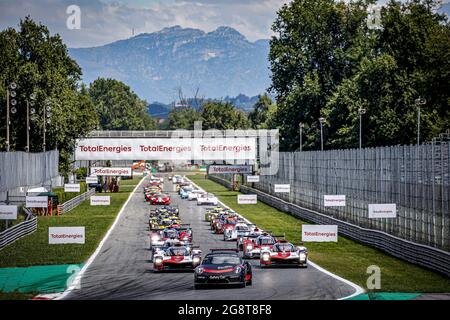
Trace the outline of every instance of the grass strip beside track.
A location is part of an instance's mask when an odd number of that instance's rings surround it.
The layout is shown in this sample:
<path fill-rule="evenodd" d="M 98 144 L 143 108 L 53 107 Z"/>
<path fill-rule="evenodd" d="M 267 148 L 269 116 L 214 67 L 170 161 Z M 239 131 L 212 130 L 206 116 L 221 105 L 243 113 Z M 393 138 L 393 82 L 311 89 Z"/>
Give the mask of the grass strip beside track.
<path fill-rule="evenodd" d="M 73 210 L 63 216 L 39 217 L 38 226 L 38 230 L 32 234 L 25 237 L 6 247 L 0 251 L 0 267 L 17 267 L 39 265 L 64 264 L 79 264 L 85 262 L 96 248 L 116 217 L 119 211 L 133 189 L 142 178 L 138 177 L 132 180 L 122 180 L 120 186 L 120 192 L 116 193 L 99 194 L 111 196 L 111 206 L 90 206 L 90 200 L 85 201 Z M 78 244 L 70 244 L 52 245 L 48 244 L 48 228 L 55 226 L 85 226 L 86 230 L 86 242 L 84 245 Z"/>
<path fill-rule="evenodd" d="M 310 259 L 324 268 L 365 288 L 367 287 L 366 282 L 369 276 L 366 272 L 369 266 L 376 265 L 381 268 L 381 291 L 388 292 L 450 292 L 450 279 L 431 271 L 393 257 L 379 250 L 361 244 L 340 236 L 337 243 L 307 243 Z M 206 180 L 203 174 L 188 176 L 192 181 L 207 191 L 215 194 L 225 204 L 265 230 L 270 230 L 275 234 L 281 234 L 286 233 L 286 238 L 295 244 L 299 244 L 301 240 L 301 225 L 305 223 L 297 218 L 274 208 L 261 202 L 255 205 L 237 205 L 237 198 L 238 192 L 230 191 L 223 186 L 210 180 Z"/>

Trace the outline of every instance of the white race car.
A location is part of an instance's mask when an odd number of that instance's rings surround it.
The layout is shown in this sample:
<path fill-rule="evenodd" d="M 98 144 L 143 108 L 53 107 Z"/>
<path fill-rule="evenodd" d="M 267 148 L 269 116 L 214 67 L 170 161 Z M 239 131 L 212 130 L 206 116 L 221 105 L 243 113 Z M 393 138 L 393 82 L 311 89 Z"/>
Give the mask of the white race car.
<path fill-rule="evenodd" d="M 307 267 L 307 262 L 308 252 L 306 247 L 301 246 L 297 246 L 297 247 L 285 240 L 280 240 L 270 248 L 265 248 L 261 249 L 260 258 L 260 267 L 279 266 L 294 266 Z"/>
<path fill-rule="evenodd" d="M 199 190 L 192 190 L 188 195 L 188 200 L 195 200 L 201 195 L 205 195 L 206 193 L 205 191 Z"/>
<path fill-rule="evenodd" d="M 253 231 L 254 227 L 247 224 L 243 222 L 239 222 L 232 226 L 225 228 L 223 235 L 224 235 L 224 241 L 227 241 L 236 240 L 239 238 L 247 236 Z"/>
<path fill-rule="evenodd" d="M 159 250 L 154 254 L 153 259 L 153 268 L 154 272 L 169 270 L 194 270 L 201 262 L 201 250 L 195 249 L 191 247 L 182 245 L 175 245 L 167 248 L 163 250 Z"/>
<path fill-rule="evenodd" d="M 201 205 L 208 204 L 216 206 L 218 205 L 218 199 L 214 194 L 208 193 L 207 194 L 199 195 L 197 198 L 197 205 Z"/>

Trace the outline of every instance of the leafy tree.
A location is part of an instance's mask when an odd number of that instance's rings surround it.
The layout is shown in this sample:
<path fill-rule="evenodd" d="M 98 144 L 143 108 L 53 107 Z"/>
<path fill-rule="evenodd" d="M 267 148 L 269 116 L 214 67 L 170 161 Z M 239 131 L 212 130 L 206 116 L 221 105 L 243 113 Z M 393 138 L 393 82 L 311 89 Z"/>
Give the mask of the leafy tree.
<path fill-rule="evenodd" d="M 48 28 L 43 25 L 35 23 L 29 16 L 20 21 L 18 30 L 10 28 L 0 32 L 0 102 L 3 107 L 6 103 L 6 88 L 12 82 L 16 83 L 17 114 L 11 114 L 10 137 L 12 151 L 21 151 L 25 149 L 26 143 L 26 103 L 32 93 L 36 94 L 35 113 L 31 118 L 30 131 L 30 152 L 42 151 L 43 147 L 44 113 L 44 108 L 48 101 L 51 105 L 51 123 L 46 125 L 46 150 L 60 149 L 60 172 L 66 175 L 69 165 L 69 159 L 75 144 L 75 139 L 86 134 L 97 126 L 97 118 L 93 106 L 89 98 L 78 85 L 82 72 L 76 62 L 69 57 L 67 50 L 59 35 L 50 35 Z M 0 127 L 2 133 L 6 131 L 6 113 L 2 112 L 0 118 Z M 1 134 L 0 148 L 5 149 L 6 134 Z"/>
<path fill-rule="evenodd" d="M 151 130 L 156 128 L 156 124 L 147 111 L 147 105 L 146 101 L 142 100 L 132 91 L 130 87 L 119 81 L 114 79 L 97 78 L 89 87 L 89 94 L 93 102 L 99 118 L 100 127 L 105 130 Z"/>
<path fill-rule="evenodd" d="M 172 129 L 179 129 L 194 130 L 194 121 L 201 121 L 201 113 L 195 109 L 191 107 L 178 107 L 171 110 L 168 116 L 169 128 Z"/>
<path fill-rule="evenodd" d="M 248 129 L 250 125 L 246 115 L 243 111 L 236 108 L 231 104 L 222 102 L 208 102 L 203 105 L 202 113 L 201 114 L 203 122 L 203 129 L 216 129 L 220 130 L 233 129 Z"/>
<path fill-rule="evenodd" d="M 258 100 L 255 104 L 252 111 L 249 113 L 248 117 L 252 128 L 257 129 L 265 129 L 269 128 L 268 123 L 270 120 L 275 108 L 272 101 L 268 95 L 265 94 L 260 96 Z"/>

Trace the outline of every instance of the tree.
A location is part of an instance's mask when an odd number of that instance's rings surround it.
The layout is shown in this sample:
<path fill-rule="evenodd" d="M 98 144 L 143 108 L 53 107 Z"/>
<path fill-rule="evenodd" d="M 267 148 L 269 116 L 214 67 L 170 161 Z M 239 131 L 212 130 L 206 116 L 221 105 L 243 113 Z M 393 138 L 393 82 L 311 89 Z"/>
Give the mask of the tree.
<path fill-rule="evenodd" d="M 130 87 L 119 81 L 114 79 L 97 78 L 89 87 L 89 94 L 93 102 L 99 118 L 100 127 L 105 130 L 151 130 L 156 128 L 155 122 L 150 116 L 147 111 L 147 105 L 146 101 L 142 100 L 132 91 Z"/>
<path fill-rule="evenodd" d="M 201 114 L 196 109 L 189 107 L 176 107 L 169 112 L 168 118 L 169 124 L 169 128 L 173 130 L 175 129 L 179 129 L 194 130 L 194 121 L 201 121 Z"/>
<path fill-rule="evenodd" d="M 203 129 L 216 129 L 220 130 L 235 129 L 248 129 L 250 126 L 250 124 L 245 113 L 241 110 L 239 110 L 232 105 L 228 103 L 218 102 L 208 102 L 203 105 L 201 115 L 203 122 Z"/>
<path fill-rule="evenodd" d="M 252 111 L 249 113 L 248 118 L 251 124 L 251 127 L 255 129 L 265 129 L 269 128 L 267 123 L 271 120 L 275 107 L 272 101 L 268 95 L 264 94 L 265 95 L 260 95 L 258 100 L 254 106 Z"/>
<path fill-rule="evenodd" d="M 12 27 L 0 32 L 0 102 L 3 107 L 6 103 L 6 87 L 12 82 L 18 83 L 16 91 L 17 113 L 11 116 L 10 137 L 12 151 L 21 151 L 25 149 L 26 143 L 26 101 L 32 93 L 36 94 L 36 100 L 34 108 L 36 112 L 31 121 L 30 140 L 30 152 L 42 151 L 43 145 L 44 107 L 47 102 L 51 102 L 51 123 L 46 125 L 46 150 L 56 149 L 60 150 L 60 172 L 65 175 L 69 167 L 70 155 L 74 148 L 76 139 L 85 135 L 97 126 L 97 118 L 93 106 L 89 98 L 78 85 L 81 74 L 81 70 L 75 61 L 69 57 L 67 50 L 59 35 L 50 35 L 48 28 L 43 25 L 35 23 L 29 16 L 20 22 L 17 32 Z M 2 111 L 0 120 L 1 132 L 6 132 L 6 114 Z M 0 148 L 5 149 L 5 134 L 1 134 Z"/>

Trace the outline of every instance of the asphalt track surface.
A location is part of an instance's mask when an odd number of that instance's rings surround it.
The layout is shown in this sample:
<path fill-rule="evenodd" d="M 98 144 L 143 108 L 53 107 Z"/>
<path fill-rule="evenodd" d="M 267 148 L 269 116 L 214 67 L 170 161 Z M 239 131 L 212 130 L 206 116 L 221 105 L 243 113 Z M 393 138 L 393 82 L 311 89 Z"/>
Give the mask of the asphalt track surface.
<path fill-rule="evenodd" d="M 193 272 L 153 273 L 150 259 L 148 222 L 149 216 L 149 206 L 145 203 L 141 187 L 139 187 L 128 203 L 120 219 L 97 256 L 86 270 L 81 280 L 79 289 L 75 289 L 66 295 L 65 299 L 81 300 L 85 299 L 106 300 L 119 299 L 146 300 L 156 299 L 163 300 L 246 300 L 283 299 L 287 300 L 328 299 L 340 299 L 356 292 L 351 286 L 320 271 L 311 266 L 307 268 L 293 268 L 259 269 L 259 260 L 250 260 L 253 267 L 253 285 L 245 288 L 228 288 L 194 289 Z M 183 223 L 189 223 L 193 229 L 194 244 L 200 246 L 204 256 L 212 248 L 235 248 L 235 242 L 223 242 L 223 236 L 213 234 L 204 218 L 205 207 L 197 206 L 195 202 L 180 199 L 171 182 L 165 179 L 164 190 L 171 195 L 172 203 L 178 205 Z"/>

